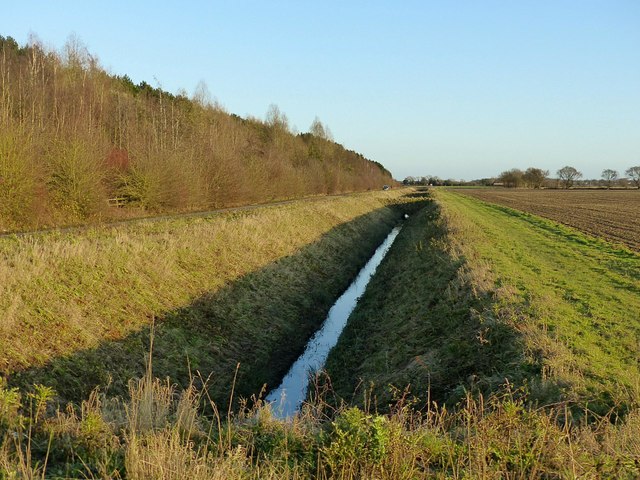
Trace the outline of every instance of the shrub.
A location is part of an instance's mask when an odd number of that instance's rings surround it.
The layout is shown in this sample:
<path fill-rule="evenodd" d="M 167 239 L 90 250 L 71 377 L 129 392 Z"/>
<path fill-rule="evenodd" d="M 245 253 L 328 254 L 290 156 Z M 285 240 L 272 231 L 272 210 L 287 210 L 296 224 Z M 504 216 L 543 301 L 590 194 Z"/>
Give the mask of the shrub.
<path fill-rule="evenodd" d="M 390 433 L 386 417 L 367 414 L 358 408 L 354 407 L 346 410 L 331 424 L 322 449 L 323 459 L 331 472 L 336 473 L 341 471 L 358 472 L 370 463 L 379 464 L 385 457 L 390 438 Z"/>
<path fill-rule="evenodd" d="M 102 181 L 103 172 L 100 158 L 104 157 L 86 143 L 77 138 L 68 142 L 57 142 L 49 153 L 49 165 L 48 185 L 56 207 L 62 215 L 72 221 L 84 219 L 99 212 L 105 205 L 104 201 L 106 198 Z"/>
<path fill-rule="evenodd" d="M 1 132 L 0 137 L 0 229 L 10 229 L 21 225 L 30 224 L 34 215 L 37 183 L 32 160 L 25 146 L 26 140 L 9 132 Z"/>

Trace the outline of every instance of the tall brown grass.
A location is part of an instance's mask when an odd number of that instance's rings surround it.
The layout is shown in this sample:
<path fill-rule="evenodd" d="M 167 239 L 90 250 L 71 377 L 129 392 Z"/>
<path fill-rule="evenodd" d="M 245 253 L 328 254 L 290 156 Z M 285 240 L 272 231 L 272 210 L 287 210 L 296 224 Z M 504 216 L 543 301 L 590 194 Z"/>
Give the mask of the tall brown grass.
<path fill-rule="evenodd" d="M 334 411 L 318 397 L 292 419 L 282 420 L 273 417 L 270 406 L 255 402 L 253 407 L 221 415 L 212 403 L 205 416 L 201 407 L 210 400 L 192 385 L 181 391 L 167 381 L 153 378 L 149 371 L 145 377 L 130 382 L 128 398 L 108 398 L 97 390 L 79 406 L 56 411 L 49 398 L 36 391 L 27 398 L 13 398 L 14 392 L 0 388 L 0 407 L 12 402 L 12 412 L 0 409 L 0 479 L 35 478 L 222 479 L 422 479 L 510 479 L 637 478 L 640 473 L 640 416 L 633 410 L 624 421 L 603 417 L 599 422 L 574 424 L 564 421 L 568 412 L 563 406 L 543 409 L 528 408 L 523 394 L 506 386 L 488 398 L 468 396 L 452 411 L 433 403 L 425 410 L 418 410 L 406 399 L 400 399 L 387 415 L 345 405 Z M 34 406 L 39 403 L 48 407 L 40 413 Z"/>

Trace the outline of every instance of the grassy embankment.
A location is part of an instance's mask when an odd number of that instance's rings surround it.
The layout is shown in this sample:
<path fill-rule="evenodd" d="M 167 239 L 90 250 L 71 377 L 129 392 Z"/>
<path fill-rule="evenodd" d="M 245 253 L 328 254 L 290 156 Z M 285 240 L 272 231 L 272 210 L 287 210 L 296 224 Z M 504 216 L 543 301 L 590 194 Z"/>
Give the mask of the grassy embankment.
<path fill-rule="evenodd" d="M 335 411 L 318 399 L 291 423 L 272 419 L 267 408 L 227 415 L 208 417 L 196 413 L 202 395 L 191 388 L 180 392 L 150 377 L 131 383 L 129 400 L 109 400 L 103 395 L 94 395 L 79 408 L 47 414 L 47 391 L 41 388 L 20 401 L 16 392 L 0 389 L 0 425 L 5 434 L 0 451 L 0 468 L 25 475 L 43 472 L 42 462 L 49 450 L 47 474 L 84 475 L 94 478 L 345 478 L 638 478 L 640 415 L 636 406 L 628 404 L 628 414 L 614 426 L 608 416 L 592 424 L 565 422 L 571 411 L 562 404 L 534 410 L 519 389 L 501 389 L 488 400 L 467 395 L 455 411 L 431 404 L 420 410 L 405 401 L 394 405 L 388 416 L 346 407 Z M 578 254 L 585 256 L 585 268 L 592 264 L 588 252 L 607 264 L 609 295 L 601 301 L 616 304 L 615 295 L 637 288 L 637 256 L 533 217 L 443 192 L 440 206 L 431 205 L 408 222 L 363 299 L 345 340 L 353 342 L 353 329 L 364 318 L 363 309 L 369 308 L 369 320 L 361 331 L 381 353 L 371 350 L 371 362 L 364 361 L 362 344 L 345 357 L 339 373 L 357 366 L 357 375 L 398 384 L 410 379 L 414 385 L 427 385 L 429 375 L 435 397 L 457 399 L 461 385 L 492 391 L 506 376 L 521 384 L 525 378 L 536 379 L 538 398 L 569 398 L 584 402 L 588 386 L 607 392 L 609 383 L 583 375 L 600 359 L 572 349 L 567 326 L 558 321 L 582 318 L 565 306 L 561 317 L 540 307 L 539 298 L 555 299 L 553 306 L 576 303 L 572 299 L 584 293 L 577 278 L 558 270 L 553 275 L 569 275 L 573 286 L 571 297 L 556 299 L 542 264 L 536 267 L 534 279 L 523 277 L 536 259 L 553 258 L 548 271 L 554 271 L 555 251 L 566 254 L 578 269 Z M 537 243 L 532 251 L 519 245 L 531 235 Z M 624 338 L 610 341 L 617 351 L 624 351 Z M 543 286 L 552 290 L 542 297 L 537 293 Z M 631 379 L 617 368 L 622 382 Z M 425 333 L 441 335 L 436 343 Z M 386 340 L 381 342 L 380 330 L 386 330 Z M 333 361 L 344 353 L 344 342 Z M 623 402 L 630 397 L 622 393 L 617 398 Z M 388 281 L 383 292 L 379 288 L 383 279 Z M 524 238 L 507 236 L 508 230 Z M 398 352 L 387 349 L 394 342 Z M 530 349 L 538 341 L 541 350 Z M 434 309 L 440 317 L 429 317 Z M 452 367 L 450 379 L 445 370 Z"/>
<path fill-rule="evenodd" d="M 603 414 L 611 407 L 620 413 L 636 406 L 640 387 L 638 343 L 640 336 L 640 255 L 544 219 L 446 191 L 437 191 L 437 202 L 410 220 L 353 315 L 352 320 L 329 360 L 329 373 L 338 392 L 348 398 L 358 378 L 375 383 L 378 396 L 389 384 L 412 385 L 412 393 L 424 399 L 430 384 L 432 400 L 457 401 L 466 389 L 491 393 L 507 379 L 514 385 L 527 385 L 531 397 L 543 403 L 562 401 Z"/>
<path fill-rule="evenodd" d="M 52 386 L 63 399 L 84 399 L 97 384 L 115 394 L 125 393 L 128 378 L 141 376 L 145 370 L 145 353 L 149 348 L 149 327 L 155 320 L 154 373 L 186 386 L 189 380 L 188 366 L 206 376 L 212 373 L 211 394 L 215 400 L 226 401 L 237 362 L 241 362 L 236 388 L 243 395 L 256 394 L 264 382 L 276 382 L 324 317 L 334 298 L 344 289 L 401 213 L 388 205 L 402 201 L 400 192 L 379 192 L 205 217 L 146 222 L 80 231 L 0 238 L 0 310 L 3 321 L 0 327 L 0 375 L 7 377 L 11 385 L 26 386 L 36 382 Z"/>

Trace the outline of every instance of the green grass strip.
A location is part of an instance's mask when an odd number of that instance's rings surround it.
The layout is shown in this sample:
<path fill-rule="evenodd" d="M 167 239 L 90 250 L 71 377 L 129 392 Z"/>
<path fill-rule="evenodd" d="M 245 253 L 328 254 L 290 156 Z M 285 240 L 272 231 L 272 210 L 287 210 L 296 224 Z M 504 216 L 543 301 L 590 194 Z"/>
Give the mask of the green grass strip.
<path fill-rule="evenodd" d="M 534 396 L 545 403 L 562 400 L 603 412 L 612 406 L 624 410 L 636 402 L 640 381 L 638 368 L 640 331 L 640 255 L 539 217 L 439 189 L 435 196 L 438 203 L 410 220 L 367 290 L 334 354 L 329 358 L 328 369 L 337 392 L 349 398 L 358 379 L 377 384 L 372 391 L 383 405 L 390 397 L 388 385 L 402 388 L 411 383 L 412 392 L 424 399 L 428 389 L 435 400 L 456 400 L 469 388 L 492 392 L 506 380 L 528 384 Z"/>

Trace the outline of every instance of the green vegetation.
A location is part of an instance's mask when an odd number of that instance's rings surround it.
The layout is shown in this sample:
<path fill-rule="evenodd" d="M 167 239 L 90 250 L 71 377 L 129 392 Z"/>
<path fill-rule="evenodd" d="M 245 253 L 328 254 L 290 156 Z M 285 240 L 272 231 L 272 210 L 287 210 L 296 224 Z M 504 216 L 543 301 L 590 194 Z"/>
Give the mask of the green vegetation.
<path fill-rule="evenodd" d="M 639 382 L 638 352 L 640 297 L 640 256 L 542 218 L 447 191 L 437 191 L 438 202 L 411 219 L 364 296 L 327 364 L 332 384 L 340 395 L 350 399 L 358 379 L 364 379 L 364 391 L 374 381 L 373 394 L 381 399 L 377 406 L 383 408 L 390 395 L 383 392 L 389 383 L 402 389 L 410 383 L 412 393 L 425 401 L 430 386 L 431 399 L 456 403 L 468 391 L 493 392 L 504 381 L 528 388 L 530 398 L 544 404 L 565 401 L 577 412 L 585 408 L 602 415 L 613 409 L 621 414 L 637 406 Z"/>
<path fill-rule="evenodd" d="M 387 416 L 353 407 L 332 408 L 317 398 L 290 422 L 273 419 L 270 408 L 259 403 L 250 408 L 224 414 L 217 408 L 193 382 L 183 391 L 167 382 L 152 378 L 149 371 L 142 379 L 130 381 L 127 398 L 108 398 L 97 390 L 79 406 L 53 411 L 52 390 L 38 385 L 25 395 L 0 385 L 0 478 L 72 478 L 183 479 L 294 479 L 311 478 L 370 479 L 557 478 L 636 478 L 640 473 L 638 465 L 640 422 L 638 410 L 630 411 L 625 420 L 614 425 L 605 418 L 594 424 L 573 425 L 567 421 L 569 412 L 564 408 L 532 409 L 526 406 L 521 391 L 507 390 L 486 400 L 468 395 L 455 411 L 433 405 L 423 413 L 404 400 L 397 402 Z M 202 404 L 208 405 L 214 415 L 202 415 Z"/>
<path fill-rule="evenodd" d="M 98 384 L 113 394 L 126 393 L 128 379 L 143 375 L 151 325 L 155 324 L 155 374 L 186 386 L 189 381 L 189 370 L 211 376 L 209 395 L 221 404 L 227 399 L 238 361 L 240 365 L 235 392 L 248 396 L 259 391 L 264 383 L 276 383 L 322 320 L 334 300 L 349 283 L 399 217 L 406 203 L 399 192 L 379 192 L 301 202 L 197 218 L 179 218 L 150 222 L 141 222 L 69 232 L 57 232 L 0 238 L 0 352 L 0 372 L 15 387 L 39 383 L 53 387 L 61 398 L 80 401 Z"/>
<path fill-rule="evenodd" d="M 20 389 L 0 384 L 0 478 L 63 478 L 192 479 L 369 478 L 373 479 L 638 478 L 640 453 L 639 377 L 637 355 L 640 257 L 635 253 L 532 215 L 441 189 L 433 200 L 425 193 L 380 192 L 204 218 L 139 224 L 75 233 L 51 233 L 3 240 L 3 283 L 12 276 L 7 272 L 29 270 L 33 279 L 51 269 L 73 269 L 54 293 L 65 293 L 57 307 L 79 308 L 101 292 L 97 287 L 80 296 L 78 290 L 92 284 L 90 272 L 95 271 L 105 299 L 114 296 L 99 258 L 134 273 L 131 284 L 120 283 L 119 292 L 129 292 L 126 300 L 114 303 L 102 319 L 129 305 L 147 306 L 138 326 L 127 331 L 126 316 L 120 316 L 125 338 L 149 338 L 144 329 L 153 315 L 157 316 L 151 366 L 144 374 L 143 352 L 149 341 L 111 343 L 110 350 L 93 349 L 97 360 L 138 363 L 135 371 L 120 371 L 118 378 L 138 377 L 107 392 L 99 390 L 62 409 L 55 388 L 66 388 L 65 380 L 49 386 L 62 369 L 81 364 L 87 349 L 68 363 L 52 361 L 47 367 L 23 372 Z M 330 279 L 338 275 L 347 254 L 377 234 L 379 242 L 401 210 L 412 213 L 357 308 L 328 365 L 332 383 L 320 378 L 312 401 L 291 421 L 278 421 L 260 400 L 228 402 L 258 389 L 257 376 L 270 374 L 259 366 L 278 360 L 266 351 L 280 342 L 279 357 L 295 339 L 297 315 L 288 315 L 287 309 L 305 311 L 308 292 L 327 292 L 326 303 L 314 302 L 316 325 L 341 287 L 332 292 Z M 244 357 L 233 392 L 225 385 L 234 374 L 236 358 L 227 358 L 226 353 Z M 30 295 L 14 295 L 5 312 L 19 312 Z M 187 297 L 171 300 L 187 308 L 161 306 L 180 285 Z M 200 361 L 202 375 L 181 369 L 187 352 L 193 368 Z M 207 358 L 207 344 L 225 353 Z M 51 280 L 46 278 L 29 290 L 33 295 Z M 243 365 L 258 373 L 244 376 Z M 126 262 L 113 262 L 126 252 Z"/>
<path fill-rule="evenodd" d="M 382 166 L 334 142 L 327 128 L 316 119 L 310 133 L 294 134 L 285 115 L 272 105 L 264 121 L 229 114 L 211 101 L 205 87 L 201 86 L 190 100 L 185 94 L 174 95 L 145 82 L 135 85 L 129 78 L 110 75 L 101 68 L 96 58 L 76 41 L 70 40 L 62 53 L 48 51 L 36 41 L 27 46 L 19 46 L 12 38 L 0 36 L 0 232 L 98 221 L 105 219 L 147 215 L 151 213 L 209 209 L 312 195 L 377 189 L 392 182 L 390 173 Z"/>
<path fill-rule="evenodd" d="M 432 400 L 454 404 L 461 400 L 472 385 L 486 393 L 493 392 L 509 377 L 529 367 L 521 352 L 520 337 L 513 325 L 504 318 L 506 312 L 493 307 L 493 284 L 488 265 L 469 249 L 475 241 L 473 235 L 458 217 L 444 217 L 439 205 L 432 201 L 427 207 L 409 219 L 357 306 L 335 349 L 331 352 L 326 366 L 334 391 L 342 398 L 362 404 L 373 403 L 378 410 L 387 410 L 397 396 L 410 384 L 412 395 L 423 405 Z"/>

